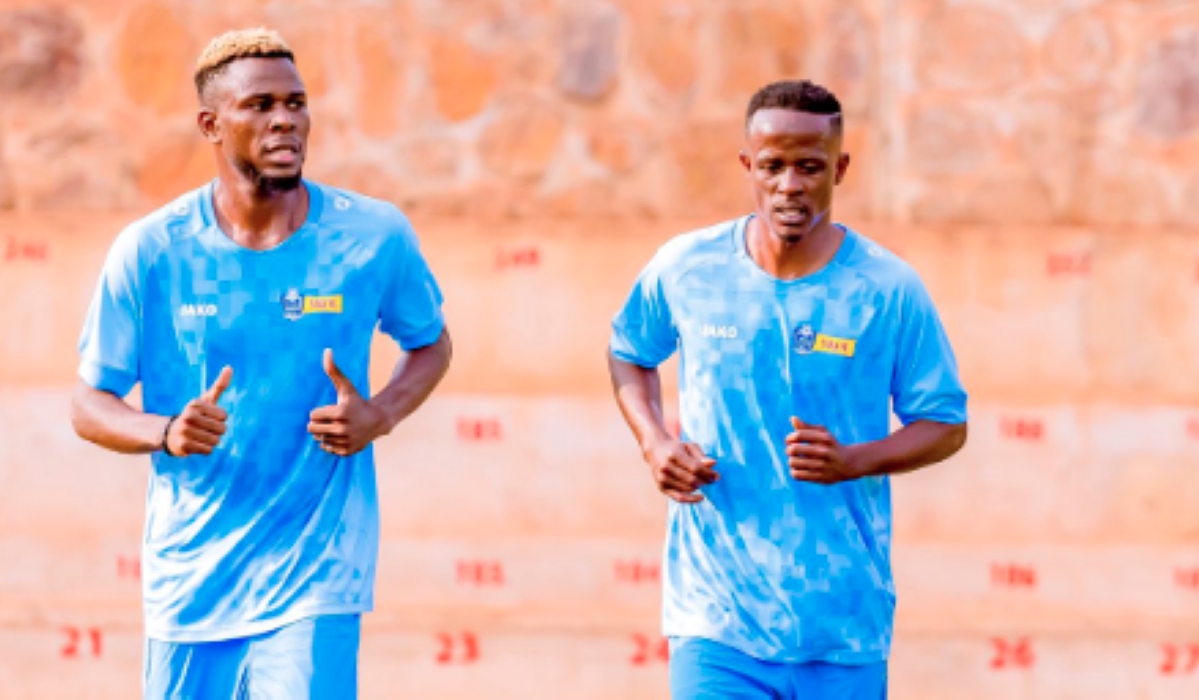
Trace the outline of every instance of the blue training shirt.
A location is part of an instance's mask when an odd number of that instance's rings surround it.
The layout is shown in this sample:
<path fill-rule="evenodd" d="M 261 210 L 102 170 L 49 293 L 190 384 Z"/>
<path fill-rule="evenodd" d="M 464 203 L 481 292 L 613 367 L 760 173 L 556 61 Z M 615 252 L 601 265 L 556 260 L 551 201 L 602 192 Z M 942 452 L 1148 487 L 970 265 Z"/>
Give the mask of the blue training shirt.
<path fill-rule="evenodd" d="M 369 352 L 376 325 L 408 351 L 434 343 L 442 332 L 441 293 L 424 260 L 409 222 L 393 205 L 307 181 L 310 210 L 303 226 L 272 250 L 256 251 L 238 246 L 219 229 L 212 209 L 212 183 L 192 192 L 122 231 L 109 253 L 82 333 L 80 375 L 87 384 L 123 397 L 140 381 L 145 412 L 172 416 L 210 387 L 226 364 L 233 368 L 232 383 L 219 402 L 229 415 L 226 434 L 212 455 L 172 458 L 159 451 L 152 456 L 143 549 L 143 587 L 147 636 L 169 642 L 211 641 L 255 635 L 312 615 L 360 613 L 371 609 L 378 542 L 378 510 L 372 449 L 344 459 L 324 452 L 306 430 L 311 410 L 336 402 L 336 390 L 322 368 L 323 350 L 332 348 L 337 365 L 367 399 Z"/>
<path fill-rule="evenodd" d="M 891 519 L 889 479 L 880 475 L 829 486 L 793 480 L 784 447 L 793 417 L 826 427 L 843 445 L 878 440 L 889 435 L 892 409 L 904 425 L 918 419 L 957 424 L 966 421 L 966 396 L 958 380 L 954 355 L 922 281 L 906 263 L 850 229 L 828 266 L 796 281 L 781 281 L 762 270 L 745 251 L 746 217 L 675 238 L 662 247 L 641 274 L 626 304 L 614 319 L 611 349 L 617 359 L 652 369 L 679 350 L 680 419 L 684 440 L 696 443 L 714 460 L 721 479 L 700 489 L 705 501 L 692 505 L 670 502 L 664 560 L 664 635 L 706 637 L 767 661 L 865 664 L 888 658 L 896 596 L 890 566 Z"/>

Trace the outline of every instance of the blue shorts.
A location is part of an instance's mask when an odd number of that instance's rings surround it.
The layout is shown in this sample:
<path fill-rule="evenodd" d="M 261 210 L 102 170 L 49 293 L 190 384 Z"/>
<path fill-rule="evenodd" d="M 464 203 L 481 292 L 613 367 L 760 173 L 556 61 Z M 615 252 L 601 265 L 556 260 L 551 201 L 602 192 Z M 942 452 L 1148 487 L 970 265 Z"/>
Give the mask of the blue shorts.
<path fill-rule="evenodd" d="M 820 662 L 796 663 L 782 663 L 759 660 L 726 645 L 702 638 L 685 637 L 671 639 L 670 680 L 672 700 L 757 700 L 775 698 L 790 700 L 885 700 L 887 693 L 887 661 L 864 665 L 845 665 Z"/>
<path fill-rule="evenodd" d="M 357 662 L 360 633 L 360 615 L 333 615 L 304 619 L 269 632 L 251 637 L 212 642 L 176 643 L 147 639 L 143 690 L 146 700 L 353 700 L 357 695 Z"/>

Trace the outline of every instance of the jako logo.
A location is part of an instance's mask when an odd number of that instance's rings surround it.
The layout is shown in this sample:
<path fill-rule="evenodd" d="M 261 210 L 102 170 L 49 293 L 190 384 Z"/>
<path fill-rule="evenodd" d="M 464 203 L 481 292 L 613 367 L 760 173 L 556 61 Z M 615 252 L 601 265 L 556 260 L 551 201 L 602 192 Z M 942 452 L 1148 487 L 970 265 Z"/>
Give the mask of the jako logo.
<path fill-rule="evenodd" d="M 214 304 L 182 304 L 179 308 L 180 317 L 212 317 L 217 315 L 217 306 Z"/>
<path fill-rule="evenodd" d="M 701 333 L 703 337 L 716 338 L 734 339 L 738 337 L 738 329 L 734 326 L 719 326 L 708 324 L 704 324 L 701 329 Z"/>

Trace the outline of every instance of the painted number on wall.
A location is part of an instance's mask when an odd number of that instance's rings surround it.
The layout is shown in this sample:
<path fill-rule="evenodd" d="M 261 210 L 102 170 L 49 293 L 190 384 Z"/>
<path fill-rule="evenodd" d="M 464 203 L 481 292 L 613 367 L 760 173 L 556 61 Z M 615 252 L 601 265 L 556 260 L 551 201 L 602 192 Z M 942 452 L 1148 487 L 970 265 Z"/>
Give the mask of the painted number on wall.
<path fill-rule="evenodd" d="M 1034 567 L 1014 564 L 991 564 L 991 581 L 993 585 L 1003 588 L 1035 588 L 1037 584 L 1037 574 Z"/>
<path fill-rule="evenodd" d="M 464 665 L 474 663 L 480 657 L 480 650 L 477 638 L 472 632 L 463 632 L 455 634 L 442 632 L 437 635 L 439 647 L 436 662 L 441 665 L 460 664 Z"/>
<path fill-rule="evenodd" d="M 632 639 L 635 651 L 630 660 L 631 665 L 643 666 L 655 663 L 664 663 L 669 661 L 670 656 L 669 643 L 668 639 L 655 635 L 633 634 Z"/>
<path fill-rule="evenodd" d="M 80 658 L 85 656 L 100 657 L 103 651 L 102 640 L 102 631 L 95 628 L 84 629 L 68 626 L 61 629 L 66 637 L 64 645 L 60 652 L 62 657 L 68 659 Z"/>
<path fill-rule="evenodd" d="M 1193 568 L 1189 569 L 1181 568 L 1177 568 L 1174 573 L 1175 584 L 1179 587 L 1188 590 L 1192 590 L 1199 591 L 1199 568 Z"/>
<path fill-rule="evenodd" d="M 501 586 L 505 585 L 505 579 L 503 563 L 497 560 L 459 560 L 456 565 L 457 580 L 459 584 L 477 586 Z"/>
<path fill-rule="evenodd" d="M 1091 271 L 1091 255 L 1087 253 L 1050 253 L 1047 258 L 1047 271 L 1050 276 L 1088 276 Z"/>
<path fill-rule="evenodd" d="M 539 266 L 541 261 L 541 255 L 539 249 L 535 246 L 523 246 L 525 247 L 501 248 L 496 253 L 496 267 L 500 269 L 515 268 L 531 268 Z"/>
<path fill-rule="evenodd" d="M 1027 637 L 1014 640 L 999 638 L 992 638 L 993 655 L 990 664 L 991 668 L 995 670 L 1029 669 L 1035 665 L 1035 656 L 1031 642 Z"/>
<path fill-rule="evenodd" d="M 497 442 L 503 439 L 503 430 L 501 422 L 494 418 L 459 418 L 457 422 L 457 436 L 461 441 L 478 443 L 483 442 Z"/>
<path fill-rule="evenodd" d="M 1046 432 L 1043 421 L 1036 419 L 1006 417 L 1001 419 L 1000 433 L 1004 439 L 1028 442 L 1039 442 L 1043 440 Z"/>
<path fill-rule="evenodd" d="M 6 262 L 18 262 L 22 261 L 35 262 L 43 262 L 49 259 L 49 245 L 43 242 L 36 242 L 20 241 L 11 237 L 4 237 L 0 258 Z"/>
<path fill-rule="evenodd" d="M 628 560 L 617 560 L 614 566 L 615 576 L 617 583 L 632 584 L 656 584 L 660 582 L 660 564 L 656 561 Z"/>
<path fill-rule="evenodd" d="M 116 561 L 117 575 L 119 579 L 137 581 L 141 579 L 141 562 L 140 557 L 133 556 L 129 557 L 118 555 Z"/>
<path fill-rule="evenodd" d="M 1169 676 L 1194 675 L 1199 668 L 1199 644 L 1176 644 L 1164 643 L 1161 648 L 1163 655 L 1160 670 L 1161 674 Z"/>

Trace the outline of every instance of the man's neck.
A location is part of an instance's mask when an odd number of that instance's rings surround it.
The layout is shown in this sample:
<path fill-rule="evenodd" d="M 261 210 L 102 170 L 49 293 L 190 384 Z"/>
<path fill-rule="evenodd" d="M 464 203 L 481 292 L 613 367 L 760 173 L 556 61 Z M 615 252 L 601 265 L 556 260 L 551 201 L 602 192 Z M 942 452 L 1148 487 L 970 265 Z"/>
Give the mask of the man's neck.
<path fill-rule="evenodd" d="M 845 231 L 827 220 L 822 221 L 798 241 L 788 242 L 773 234 L 760 217 L 754 216 L 746 228 L 746 246 L 749 256 L 768 274 L 782 280 L 794 280 L 814 273 L 826 266 L 836 255 L 845 237 Z"/>
<path fill-rule="evenodd" d="M 303 225 L 308 213 L 309 199 L 307 188 L 303 185 L 289 191 L 266 194 L 261 193 L 252 183 L 239 179 L 219 178 L 214 189 L 213 200 L 215 214 L 221 230 L 238 245 L 254 250 L 268 250 L 281 244 Z"/>

